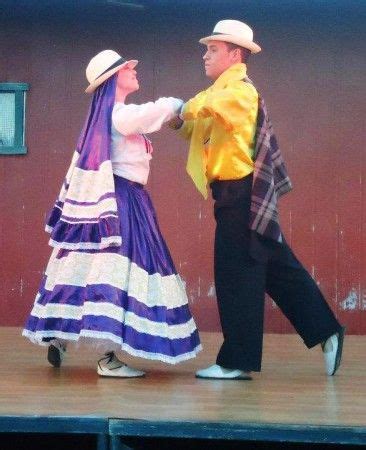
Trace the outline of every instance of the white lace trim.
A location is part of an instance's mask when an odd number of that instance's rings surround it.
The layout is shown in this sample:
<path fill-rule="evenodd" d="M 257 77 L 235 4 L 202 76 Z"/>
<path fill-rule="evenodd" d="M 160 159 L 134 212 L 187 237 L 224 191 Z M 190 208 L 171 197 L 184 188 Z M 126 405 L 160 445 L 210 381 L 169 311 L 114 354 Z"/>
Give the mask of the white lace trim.
<path fill-rule="evenodd" d="M 186 323 L 174 325 L 169 325 L 165 322 L 157 322 L 137 316 L 135 313 L 127 311 L 121 307 L 105 302 L 90 302 L 86 301 L 83 306 L 76 306 L 64 304 L 55 304 L 49 303 L 46 305 L 35 304 L 30 315 L 40 318 L 54 318 L 80 320 L 85 316 L 90 315 L 102 317 L 108 317 L 126 325 L 141 333 L 146 333 L 150 335 L 171 339 L 185 338 L 190 336 L 196 329 L 195 323 L 191 317 Z"/>
<path fill-rule="evenodd" d="M 78 224 L 85 223 L 89 224 L 90 223 L 99 223 L 100 221 L 101 220 L 97 218 L 95 219 L 90 219 L 82 220 L 79 218 L 77 218 L 69 220 L 65 219 L 65 217 L 61 217 L 61 221 L 66 223 L 78 225 Z M 103 219 L 110 217 L 118 218 L 118 215 L 113 213 L 109 214 L 105 214 L 103 215 Z M 47 225 L 46 226 L 45 230 L 48 231 L 49 228 L 52 232 L 52 228 Z M 47 228 L 48 226 L 48 230 Z"/>
<path fill-rule="evenodd" d="M 63 206 L 62 215 L 63 216 L 75 218 L 82 218 L 89 219 L 93 218 L 98 217 L 103 213 L 107 211 L 117 211 L 117 206 L 115 198 L 111 197 L 108 197 L 93 205 L 81 205 L 65 202 Z"/>
<path fill-rule="evenodd" d="M 74 152 L 71 165 L 66 176 L 66 182 L 70 184 L 67 193 L 67 198 L 80 202 L 95 202 L 107 192 L 114 192 L 114 179 L 110 175 L 112 172 L 112 164 L 110 160 L 105 161 L 100 165 L 99 170 L 95 171 L 82 169 L 75 166 L 80 155 L 78 152 Z M 64 201 L 66 196 L 66 191 L 63 185 L 59 196 L 59 200 Z M 70 182 L 72 176 L 72 184 Z"/>
<path fill-rule="evenodd" d="M 105 284 L 115 287 L 128 293 L 128 296 L 132 297 L 150 307 L 157 306 L 162 306 L 173 308 L 188 304 L 188 299 L 180 275 L 174 275 L 163 276 L 157 273 L 151 275 L 146 271 L 130 261 L 127 257 L 114 253 L 94 253 L 72 252 L 60 259 L 56 258 L 57 252 L 56 248 L 52 254 L 46 270 L 47 277 L 45 286 L 45 290 L 52 291 L 58 285 L 67 285 L 84 287 L 88 285 Z"/>
<path fill-rule="evenodd" d="M 142 350 L 138 350 L 132 347 L 116 336 L 110 333 L 87 330 L 82 330 L 80 334 L 71 333 L 67 333 L 59 331 L 42 331 L 32 332 L 26 329 L 24 329 L 22 333 L 23 336 L 28 338 L 34 343 L 45 346 L 50 344 L 41 340 L 44 338 L 51 337 L 64 340 L 65 341 L 72 341 L 76 342 L 83 337 L 95 340 L 107 340 L 119 345 L 120 348 L 133 356 L 139 357 L 151 360 L 157 360 L 171 364 L 175 364 L 195 357 L 202 348 L 201 344 L 197 345 L 192 351 L 175 356 L 171 356 L 158 353 L 147 352 Z"/>

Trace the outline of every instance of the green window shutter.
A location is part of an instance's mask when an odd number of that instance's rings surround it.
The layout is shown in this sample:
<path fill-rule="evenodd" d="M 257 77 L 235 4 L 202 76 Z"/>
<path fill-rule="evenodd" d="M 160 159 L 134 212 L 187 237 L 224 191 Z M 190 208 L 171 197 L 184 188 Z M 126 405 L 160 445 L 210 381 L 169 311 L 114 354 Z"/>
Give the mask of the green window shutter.
<path fill-rule="evenodd" d="M 26 91 L 29 90 L 29 85 L 25 83 L 0 83 L 0 154 L 8 155 L 23 154 L 27 154 L 27 149 L 25 145 L 25 113 Z"/>

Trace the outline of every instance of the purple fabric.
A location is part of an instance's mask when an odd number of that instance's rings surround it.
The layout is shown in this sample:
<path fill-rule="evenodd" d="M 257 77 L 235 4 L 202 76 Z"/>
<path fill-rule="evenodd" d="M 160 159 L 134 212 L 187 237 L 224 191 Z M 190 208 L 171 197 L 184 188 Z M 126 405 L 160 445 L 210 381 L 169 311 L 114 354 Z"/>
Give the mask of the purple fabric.
<path fill-rule="evenodd" d="M 113 193 L 109 193 L 102 195 L 97 201 L 81 202 L 69 199 L 65 199 L 65 203 L 70 203 L 70 204 L 87 206 L 96 205 L 101 201 L 108 198 L 115 198 L 115 194 Z"/>
<path fill-rule="evenodd" d="M 81 320 L 53 318 L 41 319 L 31 316 L 29 319 L 27 329 L 34 331 L 43 330 L 61 331 L 75 334 L 79 334 L 81 330 L 105 332 L 111 333 L 136 350 L 140 350 L 151 353 L 158 353 L 173 357 L 193 351 L 200 343 L 197 329 L 190 336 L 185 338 L 171 339 L 138 332 L 131 327 L 124 325 L 122 327 L 119 321 L 103 316 L 91 316 L 84 316 Z"/>
<path fill-rule="evenodd" d="M 121 177 L 115 176 L 115 186 L 117 198 L 117 203 L 121 225 L 122 245 L 119 250 L 121 254 L 127 257 L 150 274 L 157 273 L 164 275 L 177 274 L 170 252 L 161 233 L 157 219 L 156 213 L 148 193 L 140 184 L 130 182 Z M 125 211 L 124 215 L 121 211 Z"/>
<path fill-rule="evenodd" d="M 71 248 L 67 245 L 75 245 L 93 242 L 101 242 L 103 238 L 119 235 L 120 229 L 120 222 L 118 218 L 109 216 L 105 218 L 101 217 L 96 223 L 71 223 L 60 221 L 56 225 L 57 233 L 65 235 L 64 244 L 64 248 Z M 50 238 L 53 238 L 52 234 Z"/>
<path fill-rule="evenodd" d="M 77 167 L 87 170 L 98 170 L 101 163 L 110 159 L 111 132 L 112 116 L 112 112 L 115 100 L 115 92 L 116 88 L 117 74 L 115 74 L 106 81 L 95 91 L 84 126 L 79 138 L 76 150 L 80 153 L 80 158 L 77 163 Z"/>
<path fill-rule="evenodd" d="M 117 204 L 119 219 L 120 232 L 122 239 L 122 245 L 119 247 L 111 247 L 99 250 L 80 250 L 80 252 L 93 253 L 116 253 L 126 257 L 150 274 L 158 273 L 164 276 L 177 273 L 168 248 L 161 233 L 154 208 L 148 193 L 142 185 L 130 181 L 118 176 L 114 176 Z M 58 258 L 68 257 L 69 251 L 65 250 L 61 250 L 58 254 Z"/>
<path fill-rule="evenodd" d="M 187 305 L 169 309 L 165 306 L 156 306 L 150 307 L 130 296 L 126 292 L 115 287 L 103 284 L 88 285 L 87 287 L 57 285 L 51 293 L 42 286 L 39 291 L 40 297 L 36 302 L 41 305 L 52 304 L 63 304 L 75 306 L 82 308 L 85 301 L 96 303 L 103 302 L 121 307 L 125 310 L 133 313 L 138 316 L 155 322 L 166 323 L 169 325 L 175 325 L 188 322 L 191 318 L 191 314 Z"/>
<path fill-rule="evenodd" d="M 48 217 L 46 230 L 51 233 L 50 245 L 61 248 L 102 248 L 110 246 L 118 246 L 121 240 L 118 231 L 118 218 L 113 216 L 117 216 L 117 211 L 104 211 L 95 217 L 87 219 L 82 217 L 82 213 L 75 217 L 70 217 L 67 213 L 63 213 L 64 205 L 67 203 L 79 206 L 81 212 L 84 206 L 97 205 L 107 198 L 116 198 L 112 187 L 112 192 L 104 192 L 97 202 L 86 199 L 82 201 L 76 201 L 67 197 L 63 199 L 58 198 Z M 77 167 L 85 171 L 98 171 L 102 163 L 110 160 L 111 148 L 111 130 L 112 112 L 114 104 L 117 74 L 110 78 L 95 91 L 83 129 L 79 138 L 76 150 L 79 154 L 76 164 Z M 67 192 L 73 180 L 71 171 L 71 178 L 64 181 L 63 185 Z M 113 185 L 112 165 L 110 163 L 110 185 Z M 109 214 L 109 217 L 104 217 Z"/>

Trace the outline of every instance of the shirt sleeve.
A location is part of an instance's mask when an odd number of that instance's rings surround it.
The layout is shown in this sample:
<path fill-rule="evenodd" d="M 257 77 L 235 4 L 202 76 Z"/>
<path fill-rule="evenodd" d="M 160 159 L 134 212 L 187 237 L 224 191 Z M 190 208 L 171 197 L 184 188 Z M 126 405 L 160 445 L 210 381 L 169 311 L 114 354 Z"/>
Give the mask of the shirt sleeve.
<path fill-rule="evenodd" d="M 131 104 L 117 103 L 114 107 L 112 115 L 112 121 L 115 128 L 122 134 L 126 136 L 133 134 L 151 133 L 160 129 L 163 124 L 168 121 L 179 113 L 183 104 L 183 101 L 179 99 L 171 97 L 163 97 L 154 102 L 149 102 L 141 105 Z"/>
<path fill-rule="evenodd" d="M 202 91 L 195 96 L 184 104 L 182 109 L 181 118 L 186 121 L 195 120 L 200 110 L 203 106 L 207 95 L 207 91 Z"/>
<path fill-rule="evenodd" d="M 258 102 L 258 94 L 255 88 L 251 84 L 240 81 L 236 81 L 224 89 L 208 91 L 205 100 L 200 104 L 196 101 L 186 104 L 183 111 L 183 115 L 185 119 L 207 118 L 210 117 L 222 125 L 228 132 L 233 132 L 243 124 L 243 114 L 249 113 L 253 108 L 257 108 Z"/>

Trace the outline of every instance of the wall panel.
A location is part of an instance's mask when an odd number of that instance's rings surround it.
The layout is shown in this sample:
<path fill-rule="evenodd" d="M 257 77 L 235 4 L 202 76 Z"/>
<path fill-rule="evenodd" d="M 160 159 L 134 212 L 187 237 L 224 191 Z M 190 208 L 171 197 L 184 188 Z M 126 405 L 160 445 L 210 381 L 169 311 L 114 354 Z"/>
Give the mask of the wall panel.
<path fill-rule="evenodd" d="M 203 48 L 196 40 L 209 33 L 217 20 L 230 17 L 246 20 L 256 29 L 256 38 L 263 48 L 263 52 L 251 60 L 249 74 L 265 97 L 295 188 L 281 203 L 282 223 L 287 239 L 316 280 L 334 310 L 352 333 L 366 334 L 366 277 L 365 108 L 365 27 L 361 9 L 356 2 L 337 2 L 337 8 L 327 8 L 323 2 L 298 2 L 281 7 L 281 2 L 264 2 L 255 9 L 250 1 L 230 2 L 224 7 L 218 2 L 197 2 L 194 8 L 182 7 L 179 2 L 155 2 L 155 7 L 133 10 L 113 7 L 59 6 L 54 11 L 50 7 L 4 8 L 0 17 L 0 45 L 5 63 L 0 65 L 0 82 L 15 81 L 31 83 L 27 106 L 27 143 L 29 151 L 25 157 L 0 156 L 0 268 L 2 299 L 0 303 L 0 325 L 22 325 L 29 311 L 50 251 L 43 228 L 45 216 L 56 196 L 68 165 L 88 107 L 88 97 L 82 92 L 85 88 L 84 68 L 92 55 L 105 48 L 114 48 L 126 56 L 141 60 L 138 68 L 141 90 L 129 100 L 140 102 L 163 96 L 177 96 L 186 99 L 210 84 L 204 75 L 202 65 Z M 197 193 L 185 172 L 187 145 L 170 129 L 151 136 L 154 143 L 154 159 L 148 188 L 157 209 L 160 224 L 180 273 L 186 283 L 192 309 L 202 330 L 218 330 L 220 326 L 216 307 L 212 265 L 214 226 L 211 200 L 205 201 Z M 271 300 L 266 305 L 266 330 L 280 333 L 293 331 Z"/>

